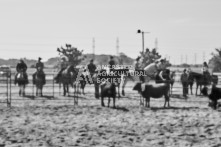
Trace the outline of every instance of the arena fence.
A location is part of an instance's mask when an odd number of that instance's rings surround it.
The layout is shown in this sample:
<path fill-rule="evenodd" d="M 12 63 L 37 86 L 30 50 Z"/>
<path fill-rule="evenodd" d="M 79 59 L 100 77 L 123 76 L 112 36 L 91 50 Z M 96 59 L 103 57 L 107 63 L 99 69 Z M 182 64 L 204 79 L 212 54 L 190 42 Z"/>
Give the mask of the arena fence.
<path fill-rule="evenodd" d="M 18 86 L 14 84 L 14 80 L 15 74 L 10 72 L 5 72 L 0 74 L 0 103 L 5 103 L 10 107 L 12 102 L 12 98 L 13 96 L 13 100 L 25 100 L 21 97 L 22 98 L 17 98 L 18 96 Z M 44 86 L 43 90 L 43 94 L 46 99 L 44 100 L 54 100 L 55 96 L 61 96 L 63 92 L 62 85 L 60 84 L 56 84 L 54 80 L 55 74 L 53 73 L 47 73 L 46 76 L 46 83 Z M 32 78 L 32 74 L 28 74 L 29 83 L 26 87 L 26 93 L 25 97 L 32 98 L 30 99 L 35 99 L 36 91 L 35 86 L 33 83 Z M 178 94 L 182 95 L 183 94 L 179 92 L 181 91 L 182 93 L 182 87 L 179 76 L 175 78 L 175 83 L 173 87 L 173 94 Z M 78 104 L 79 93 L 74 93 L 74 92 L 73 88 L 70 88 L 70 91 L 71 97 L 66 98 L 65 100 L 70 100 L 74 100 L 74 104 Z M 137 97 L 139 96 L 137 92 L 136 91 L 132 91 L 133 85 L 126 85 L 125 90 L 127 94 L 133 94 Z M 95 85 L 87 85 L 86 88 L 91 87 L 91 89 Z M 197 87 L 193 87 L 193 94 L 195 94 L 195 88 Z M 94 94 L 94 88 L 92 90 L 90 94 Z M 64 100 L 65 99 L 58 99 L 60 100 Z M 219 78 L 220 80 L 220 75 Z"/>

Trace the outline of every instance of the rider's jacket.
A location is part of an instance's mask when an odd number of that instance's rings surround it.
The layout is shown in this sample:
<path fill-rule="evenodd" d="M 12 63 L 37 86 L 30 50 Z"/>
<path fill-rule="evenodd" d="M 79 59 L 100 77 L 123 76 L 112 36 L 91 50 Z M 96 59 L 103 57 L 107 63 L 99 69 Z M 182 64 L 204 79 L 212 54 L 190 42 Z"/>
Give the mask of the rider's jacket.
<path fill-rule="evenodd" d="M 16 67 L 16 71 L 18 72 L 22 71 L 26 72 L 27 70 L 27 65 L 24 63 L 18 63 Z"/>
<path fill-rule="evenodd" d="M 94 73 L 95 73 L 96 68 L 95 64 L 91 63 L 90 62 L 87 66 L 88 69 L 91 74 Z"/>
<path fill-rule="evenodd" d="M 40 68 L 40 70 L 43 70 L 44 66 L 45 65 L 41 62 L 37 62 L 36 65 L 36 69 Z"/>
<path fill-rule="evenodd" d="M 60 69 L 66 69 L 68 66 L 69 65 L 68 62 L 64 61 L 66 62 L 61 62 L 60 65 Z"/>

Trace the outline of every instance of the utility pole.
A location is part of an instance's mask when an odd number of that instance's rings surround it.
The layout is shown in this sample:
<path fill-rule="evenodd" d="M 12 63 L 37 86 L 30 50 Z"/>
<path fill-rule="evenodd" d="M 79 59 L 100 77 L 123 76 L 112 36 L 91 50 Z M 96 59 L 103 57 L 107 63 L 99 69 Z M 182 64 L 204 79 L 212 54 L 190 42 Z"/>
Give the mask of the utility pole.
<path fill-rule="evenodd" d="M 142 53 L 144 53 L 144 33 L 149 33 L 151 32 L 146 32 L 139 30 L 137 30 L 137 33 L 141 33 L 142 35 Z"/>
<path fill-rule="evenodd" d="M 183 55 L 181 55 L 181 64 L 183 64 Z"/>
<path fill-rule="evenodd" d="M 92 42 L 92 49 L 93 55 L 93 59 L 95 59 L 95 39 L 93 37 Z"/>
<path fill-rule="evenodd" d="M 205 52 L 203 52 L 203 62 L 205 62 Z"/>
<path fill-rule="evenodd" d="M 158 50 L 158 39 L 156 37 L 155 42 L 155 48 L 157 52 Z"/>
<path fill-rule="evenodd" d="M 116 43 L 116 55 L 119 56 L 119 38 L 117 38 Z"/>
<path fill-rule="evenodd" d="M 196 65 L 197 59 L 197 54 L 195 52 L 194 57 L 195 61 L 195 65 Z"/>

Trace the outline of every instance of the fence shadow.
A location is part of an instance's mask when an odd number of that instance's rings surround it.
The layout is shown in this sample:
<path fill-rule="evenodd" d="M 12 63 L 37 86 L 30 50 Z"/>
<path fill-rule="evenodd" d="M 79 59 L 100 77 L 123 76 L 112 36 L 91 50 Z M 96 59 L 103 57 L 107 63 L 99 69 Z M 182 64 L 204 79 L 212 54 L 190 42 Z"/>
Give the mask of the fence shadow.
<path fill-rule="evenodd" d="M 189 98 L 186 98 L 180 94 L 173 94 L 169 97 L 172 98 L 179 99 L 183 99 L 184 100 Z"/>
<path fill-rule="evenodd" d="M 126 112 L 130 112 L 128 111 L 130 110 L 124 107 L 116 106 L 115 109 L 118 110 Z"/>
<path fill-rule="evenodd" d="M 42 98 L 53 99 L 55 99 L 55 97 L 50 95 L 43 95 Z"/>
<path fill-rule="evenodd" d="M 35 98 L 35 96 L 31 95 L 26 95 L 22 97 L 28 98 L 34 100 Z"/>
<path fill-rule="evenodd" d="M 163 110 L 188 110 L 197 109 L 201 109 L 203 108 L 195 107 L 151 107 L 150 109 L 154 111 Z"/>

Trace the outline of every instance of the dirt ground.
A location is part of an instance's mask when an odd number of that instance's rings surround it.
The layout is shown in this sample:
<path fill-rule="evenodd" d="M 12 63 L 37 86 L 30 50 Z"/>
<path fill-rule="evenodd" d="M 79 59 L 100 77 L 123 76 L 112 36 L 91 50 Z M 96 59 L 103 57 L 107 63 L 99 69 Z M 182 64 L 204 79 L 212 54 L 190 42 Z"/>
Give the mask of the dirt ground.
<path fill-rule="evenodd" d="M 160 147 L 197 146 L 206 147 L 211 146 L 216 147 L 221 146 L 221 109 L 213 110 L 208 106 L 208 98 L 200 96 L 189 95 L 188 99 L 184 99 L 181 95 L 181 91 L 174 87 L 174 94 L 171 98 L 170 105 L 172 106 L 168 108 L 163 108 L 164 102 L 164 98 L 156 99 L 151 99 L 150 108 L 146 108 L 139 105 L 139 95 L 129 87 L 126 91 L 128 95 L 116 100 L 116 109 L 100 106 L 100 100 L 95 99 L 93 93 L 93 88 L 86 87 L 86 95 L 80 95 L 78 105 L 74 105 L 73 96 L 68 97 L 64 97 L 57 94 L 54 99 L 49 96 L 41 97 L 36 97 L 34 100 L 29 97 L 18 97 L 16 94 L 12 95 L 12 108 L 7 108 L 5 104 L 1 104 L 0 111 L 0 146 L 13 147 L 36 147 L 40 146 L 47 147 L 71 147 L 78 146 L 87 147 L 98 146 L 102 147 L 106 146 L 111 147 Z M 107 99 L 104 103 L 107 104 Z"/>

